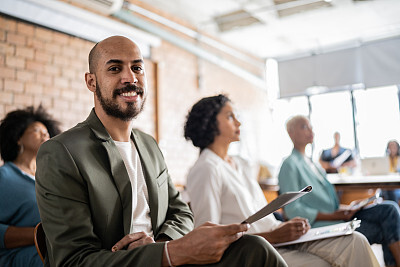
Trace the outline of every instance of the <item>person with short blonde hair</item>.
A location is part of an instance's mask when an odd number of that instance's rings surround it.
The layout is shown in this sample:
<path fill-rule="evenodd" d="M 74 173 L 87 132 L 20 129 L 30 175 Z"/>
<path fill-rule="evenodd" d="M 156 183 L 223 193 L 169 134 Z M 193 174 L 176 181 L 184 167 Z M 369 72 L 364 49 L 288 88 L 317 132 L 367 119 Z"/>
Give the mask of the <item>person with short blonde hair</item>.
<path fill-rule="evenodd" d="M 314 133 L 308 118 L 301 116 L 295 116 L 287 122 L 288 133 L 293 143 L 294 148 L 290 156 L 285 159 L 281 166 L 278 177 L 280 189 L 280 193 L 295 191 L 306 186 L 310 185 L 314 188 L 311 193 L 288 205 L 284 209 L 286 216 L 293 218 L 297 216 L 302 216 L 308 219 L 312 227 L 316 227 L 328 225 L 351 220 L 356 218 L 361 220 L 361 226 L 355 230 L 366 236 L 370 244 L 376 243 L 382 244 L 386 266 L 400 266 L 400 211 L 398 205 L 391 201 L 385 201 L 381 204 L 362 209 L 348 210 L 350 209 L 339 209 L 339 201 L 334 187 L 326 178 L 326 174 L 320 165 L 313 162 L 305 153 L 306 146 L 313 143 L 314 137 Z"/>

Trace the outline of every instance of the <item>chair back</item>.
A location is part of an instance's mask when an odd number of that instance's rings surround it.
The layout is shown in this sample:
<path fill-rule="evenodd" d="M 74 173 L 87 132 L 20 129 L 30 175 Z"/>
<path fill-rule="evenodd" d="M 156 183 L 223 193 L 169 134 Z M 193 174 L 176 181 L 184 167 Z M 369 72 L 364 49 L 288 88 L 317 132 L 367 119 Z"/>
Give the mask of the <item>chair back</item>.
<path fill-rule="evenodd" d="M 45 233 L 44 233 L 42 224 L 40 221 L 36 226 L 34 230 L 34 241 L 36 249 L 43 263 L 47 252 L 46 241 Z"/>

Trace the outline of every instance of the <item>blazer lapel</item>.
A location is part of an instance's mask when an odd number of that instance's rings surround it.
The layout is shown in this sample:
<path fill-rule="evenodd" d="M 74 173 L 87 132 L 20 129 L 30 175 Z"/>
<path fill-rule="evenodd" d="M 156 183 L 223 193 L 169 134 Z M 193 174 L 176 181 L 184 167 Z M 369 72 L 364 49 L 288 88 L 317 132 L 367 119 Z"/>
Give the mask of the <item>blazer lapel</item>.
<path fill-rule="evenodd" d="M 157 230 L 158 208 L 158 186 L 156 180 L 158 175 L 155 170 L 153 163 L 143 142 L 133 130 L 131 136 L 135 144 L 140 157 L 141 162 L 148 191 L 149 200 L 150 214 L 152 225 L 153 231 Z M 153 234 L 156 235 L 156 233 Z"/>
<path fill-rule="evenodd" d="M 87 120 L 92 130 L 98 139 L 102 140 L 102 145 L 105 149 L 107 153 L 108 157 L 113 180 L 114 180 L 117 189 L 121 200 L 121 204 L 123 208 L 123 219 L 124 231 L 125 235 L 130 233 L 130 229 L 132 213 L 132 190 L 130 180 L 125 165 L 115 144 L 103 125 L 94 112 L 93 109 Z"/>

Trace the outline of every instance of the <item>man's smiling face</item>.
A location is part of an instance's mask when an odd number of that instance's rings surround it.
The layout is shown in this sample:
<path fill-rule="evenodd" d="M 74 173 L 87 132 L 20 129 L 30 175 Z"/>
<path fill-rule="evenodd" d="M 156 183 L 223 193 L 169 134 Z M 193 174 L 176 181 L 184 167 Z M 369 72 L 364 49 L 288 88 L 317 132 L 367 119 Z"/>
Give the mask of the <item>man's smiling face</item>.
<path fill-rule="evenodd" d="M 107 39 L 98 44 L 96 48 L 97 57 L 95 62 L 94 71 L 95 83 L 96 87 L 95 92 L 96 96 L 95 101 L 95 105 L 101 106 L 107 115 L 126 121 L 131 120 L 137 116 L 143 109 L 147 94 L 147 85 L 144 67 L 144 62 L 138 46 L 127 38 L 116 36 Z"/>

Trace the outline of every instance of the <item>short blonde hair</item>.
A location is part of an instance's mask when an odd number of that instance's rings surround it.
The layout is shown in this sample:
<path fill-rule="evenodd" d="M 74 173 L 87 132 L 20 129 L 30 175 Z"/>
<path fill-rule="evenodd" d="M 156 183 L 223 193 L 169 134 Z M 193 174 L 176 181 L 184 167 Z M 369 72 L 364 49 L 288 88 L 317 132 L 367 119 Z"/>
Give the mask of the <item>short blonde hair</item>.
<path fill-rule="evenodd" d="M 292 132 L 293 131 L 295 126 L 297 122 L 301 120 L 305 120 L 308 121 L 308 118 L 302 115 L 298 115 L 291 117 L 286 123 L 286 129 L 288 133 Z"/>

